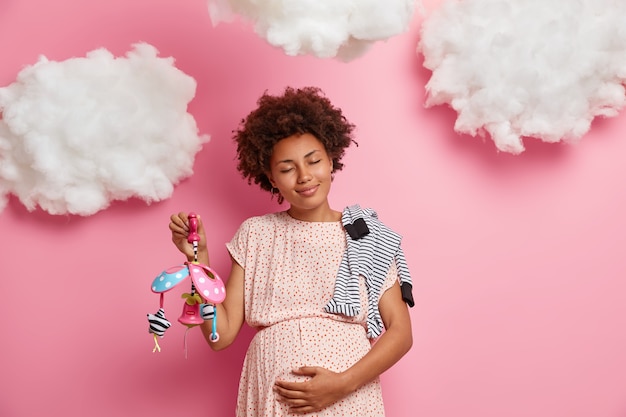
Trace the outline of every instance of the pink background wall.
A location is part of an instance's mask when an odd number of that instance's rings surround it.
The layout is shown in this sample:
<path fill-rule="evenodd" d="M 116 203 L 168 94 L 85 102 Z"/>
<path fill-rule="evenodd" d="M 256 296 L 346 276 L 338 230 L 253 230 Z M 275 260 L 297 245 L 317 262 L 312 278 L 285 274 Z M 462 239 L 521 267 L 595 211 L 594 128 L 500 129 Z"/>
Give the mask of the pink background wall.
<path fill-rule="evenodd" d="M 169 241 L 168 215 L 179 210 L 194 210 L 202 214 L 209 229 L 213 266 L 227 274 L 228 256 L 224 246 L 244 217 L 279 208 L 264 194 L 242 181 L 236 171 L 230 133 L 265 89 L 278 93 L 286 86 L 319 85 L 358 127 L 359 147 L 350 150 L 331 196 L 336 209 L 355 202 L 376 208 L 381 218 L 404 234 L 404 247 L 415 278 L 416 307 L 411 310 L 415 343 L 411 352 L 382 377 L 386 406 L 390 417 L 626 417 L 626 235 L 625 142 L 626 116 L 595 122 L 591 132 L 577 145 L 547 145 L 532 140 L 520 157 L 495 152 L 493 143 L 453 133 L 454 113 L 446 108 L 423 109 L 424 86 L 429 76 L 415 52 L 421 19 L 417 14 L 409 32 L 375 45 L 367 55 L 348 64 L 309 57 L 289 57 L 265 43 L 243 24 L 224 24 L 212 29 L 205 0 L 133 0 L 86 1 L 0 0 L 0 86 L 11 84 L 22 66 L 34 63 L 39 54 L 61 61 L 103 46 L 121 56 L 138 40 L 150 43 L 198 82 L 197 95 L 189 107 L 202 132 L 213 137 L 196 158 L 195 175 L 179 185 L 170 200 L 148 206 L 139 200 L 120 202 L 91 217 L 53 216 L 41 211 L 30 213 L 14 198 L 0 215 L 1 245 L 0 260 L 0 417 L 67 416 L 232 416 L 240 367 L 251 332 L 247 329 L 231 350 L 215 353 L 207 347 L 197 329 L 188 333 L 188 359 L 182 353 L 184 328 L 176 323 L 161 342 L 163 353 L 153 354 L 145 316 L 158 308 L 158 298 L 149 291 L 150 280 L 163 269 L 183 261 Z M 178 316 L 181 303 L 175 294 L 165 300 L 171 320 Z"/>

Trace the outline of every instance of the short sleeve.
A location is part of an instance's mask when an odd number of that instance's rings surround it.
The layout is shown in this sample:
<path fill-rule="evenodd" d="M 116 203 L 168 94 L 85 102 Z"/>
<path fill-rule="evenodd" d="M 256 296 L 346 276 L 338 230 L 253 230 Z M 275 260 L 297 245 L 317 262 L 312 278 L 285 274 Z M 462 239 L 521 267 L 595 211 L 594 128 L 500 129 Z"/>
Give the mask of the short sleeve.
<path fill-rule="evenodd" d="M 228 250 L 231 256 L 241 267 L 245 269 L 245 264 L 248 247 L 249 227 L 249 221 L 244 221 L 240 226 L 233 237 L 230 242 L 226 243 L 227 250 Z"/>
<path fill-rule="evenodd" d="M 383 284 L 381 290 L 379 297 L 379 301 L 383 294 L 389 289 L 397 282 L 399 282 L 399 278 L 397 268 L 395 261 L 390 263 L 391 264 L 388 270 L 387 275 Z"/>

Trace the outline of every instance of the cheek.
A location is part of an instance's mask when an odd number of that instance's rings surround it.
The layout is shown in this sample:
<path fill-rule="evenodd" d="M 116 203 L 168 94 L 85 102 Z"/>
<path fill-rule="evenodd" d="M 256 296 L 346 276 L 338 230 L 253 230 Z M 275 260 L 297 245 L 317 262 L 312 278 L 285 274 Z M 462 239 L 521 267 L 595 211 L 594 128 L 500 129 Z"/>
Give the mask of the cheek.
<path fill-rule="evenodd" d="M 280 188 L 287 188 L 291 186 L 294 181 L 292 178 L 292 175 L 282 174 L 280 174 L 273 177 L 273 183 L 275 187 Z"/>
<path fill-rule="evenodd" d="M 328 177 L 329 178 L 331 177 L 333 168 L 332 165 L 325 165 L 325 166 L 320 168 L 319 172 L 320 176 Z"/>

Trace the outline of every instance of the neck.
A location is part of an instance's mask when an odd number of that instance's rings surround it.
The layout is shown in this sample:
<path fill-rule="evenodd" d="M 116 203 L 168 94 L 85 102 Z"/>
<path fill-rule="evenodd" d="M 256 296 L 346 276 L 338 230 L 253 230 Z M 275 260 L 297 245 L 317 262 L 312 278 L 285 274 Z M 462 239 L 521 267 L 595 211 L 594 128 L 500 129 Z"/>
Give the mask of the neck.
<path fill-rule="evenodd" d="M 325 205 L 312 209 L 304 209 L 296 208 L 292 206 L 286 211 L 292 218 L 303 221 L 314 222 L 333 222 L 341 220 L 341 212 L 336 211 L 331 209 L 329 205 Z"/>

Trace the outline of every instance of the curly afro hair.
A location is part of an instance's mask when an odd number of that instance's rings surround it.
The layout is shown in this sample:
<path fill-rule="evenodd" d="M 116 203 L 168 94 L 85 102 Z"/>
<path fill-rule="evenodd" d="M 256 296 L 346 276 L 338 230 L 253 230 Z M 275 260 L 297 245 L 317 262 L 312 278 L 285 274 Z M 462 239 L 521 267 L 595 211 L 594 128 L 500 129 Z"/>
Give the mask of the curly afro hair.
<path fill-rule="evenodd" d="M 341 161 L 347 147 L 356 142 L 353 138 L 354 125 L 345 118 L 341 109 L 334 107 L 318 87 L 306 87 L 298 89 L 287 87 L 283 95 L 273 96 L 265 92 L 257 101 L 258 107 L 245 118 L 241 120 L 239 127 L 233 131 L 233 138 L 237 144 L 238 169 L 249 184 L 253 181 L 264 190 L 271 191 L 272 186 L 266 174 L 270 169 L 270 160 L 274 145 L 281 140 L 290 136 L 308 133 L 316 137 L 324 146 L 326 151 L 333 161 L 333 173 L 343 168 Z"/>

